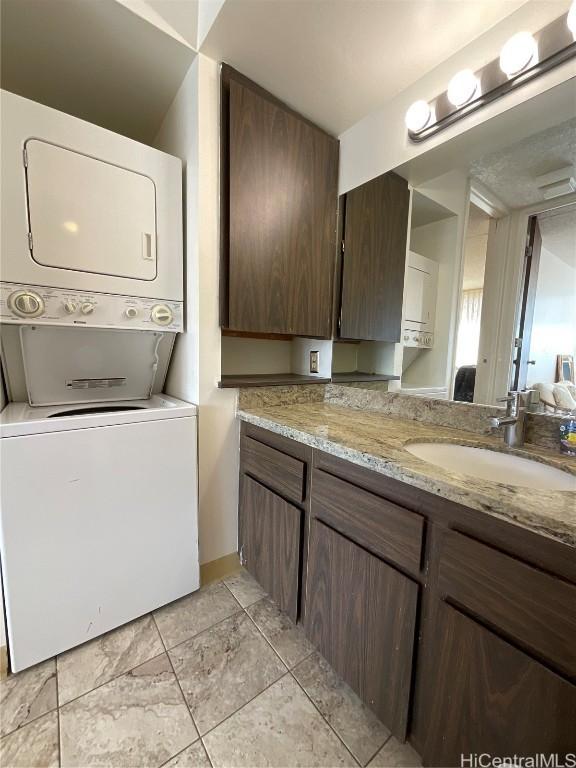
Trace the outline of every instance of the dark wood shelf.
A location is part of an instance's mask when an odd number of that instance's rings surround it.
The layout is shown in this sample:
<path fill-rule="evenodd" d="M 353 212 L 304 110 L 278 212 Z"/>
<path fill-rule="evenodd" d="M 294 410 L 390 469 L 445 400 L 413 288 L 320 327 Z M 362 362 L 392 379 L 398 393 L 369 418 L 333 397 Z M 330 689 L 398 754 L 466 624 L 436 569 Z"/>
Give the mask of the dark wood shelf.
<path fill-rule="evenodd" d="M 285 374 L 253 374 L 223 375 L 218 385 L 221 388 L 256 387 L 307 384 L 321 384 L 330 383 L 330 379 L 304 375 L 287 373 Z"/>
<path fill-rule="evenodd" d="M 400 380 L 400 377 L 395 375 L 381 374 L 373 374 L 356 371 L 354 372 L 332 373 L 332 382 L 337 383 L 370 382 Z"/>

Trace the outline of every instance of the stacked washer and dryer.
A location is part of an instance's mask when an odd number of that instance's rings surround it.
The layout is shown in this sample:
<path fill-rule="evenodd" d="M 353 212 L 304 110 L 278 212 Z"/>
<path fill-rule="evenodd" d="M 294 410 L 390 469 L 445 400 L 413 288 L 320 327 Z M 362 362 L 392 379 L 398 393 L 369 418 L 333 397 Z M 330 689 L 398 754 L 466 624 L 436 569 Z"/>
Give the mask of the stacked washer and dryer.
<path fill-rule="evenodd" d="M 5 613 L 11 668 L 15 672 L 86 641 L 195 590 L 199 585 L 197 517 L 197 442 L 196 407 L 162 394 L 176 334 L 183 331 L 182 168 L 178 159 L 98 127 L 6 92 L 2 92 L 2 214 L 0 294 L 1 351 L 5 406 L 0 414 L 1 505 L 0 551 Z"/>

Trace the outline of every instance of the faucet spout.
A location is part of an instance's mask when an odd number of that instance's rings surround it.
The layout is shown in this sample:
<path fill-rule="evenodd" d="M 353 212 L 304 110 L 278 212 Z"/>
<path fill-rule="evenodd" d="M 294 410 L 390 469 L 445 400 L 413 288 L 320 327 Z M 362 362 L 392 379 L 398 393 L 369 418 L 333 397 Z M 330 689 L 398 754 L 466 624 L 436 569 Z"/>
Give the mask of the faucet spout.
<path fill-rule="evenodd" d="M 510 391 L 507 397 L 499 400 L 499 402 L 506 402 L 506 412 L 504 416 L 500 417 L 491 418 L 490 423 L 492 427 L 497 428 L 504 427 L 504 442 L 509 447 L 519 447 L 524 444 L 525 432 L 525 417 L 527 406 L 530 401 L 531 391 L 522 392 Z"/>

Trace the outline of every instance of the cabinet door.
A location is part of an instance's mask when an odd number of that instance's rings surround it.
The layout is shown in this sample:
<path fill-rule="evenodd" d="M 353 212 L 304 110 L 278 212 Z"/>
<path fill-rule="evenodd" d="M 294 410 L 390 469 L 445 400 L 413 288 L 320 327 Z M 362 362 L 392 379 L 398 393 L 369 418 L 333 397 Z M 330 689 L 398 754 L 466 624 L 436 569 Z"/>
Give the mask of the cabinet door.
<path fill-rule="evenodd" d="M 409 194 L 407 181 L 392 173 L 387 173 L 353 190 L 346 195 L 344 234 L 344 250 L 341 295 L 341 317 L 339 334 L 342 338 L 376 340 L 395 342 L 400 341 L 408 222 Z"/>
<path fill-rule="evenodd" d="M 229 96 L 229 212 L 228 275 L 228 328 L 241 331 L 331 337 L 333 284 L 336 252 L 338 141 L 274 101 L 232 79 Z"/>
<path fill-rule="evenodd" d="M 269 594 L 283 611 L 296 621 L 298 614 L 298 602 L 300 567 L 301 529 L 302 511 L 289 503 L 246 475 L 242 475 L 239 516 L 239 540 L 242 562 L 246 568 Z"/>
<path fill-rule="evenodd" d="M 311 523 L 309 550 L 305 625 L 308 637 L 337 672 L 398 738 L 404 741 L 407 726 L 418 588 L 414 582 L 314 518 Z"/>
<path fill-rule="evenodd" d="M 563 678 L 473 620 L 446 604 L 440 605 L 436 652 L 435 679 L 431 682 L 434 698 L 424 756 L 426 766 L 461 766 L 461 755 L 487 753 L 492 756 L 533 756 L 540 752 L 549 755 L 557 753 L 562 765 L 562 755 L 575 751 L 576 687 Z"/>

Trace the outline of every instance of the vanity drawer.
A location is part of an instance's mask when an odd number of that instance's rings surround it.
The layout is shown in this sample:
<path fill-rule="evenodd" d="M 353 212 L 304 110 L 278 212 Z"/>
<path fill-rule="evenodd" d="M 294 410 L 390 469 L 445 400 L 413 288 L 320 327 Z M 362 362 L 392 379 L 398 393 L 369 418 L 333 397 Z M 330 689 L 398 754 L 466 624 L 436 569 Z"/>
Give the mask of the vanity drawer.
<path fill-rule="evenodd" d="M 475 615 L 568 675 L 576 677 L 576 586 L 455 531 L 451 530 L 445 534 L 440 557 L 439 584 L 441 592 L 445 598 Z"/>
<path fill-rule="evenodd" d="M 424 525 L 424 518 L 421 516 L 319 469 L 314 469 L 312 481 L 312 515 L 367 549 L 373 553 L 412 572 L 420 571 Z"/>
<path fill-rule="evenodd" d="M 241 441 L 241 470 L 259 480 L 265 485 L 291 500 L 301 503 L 305 496 L 305 478 L 306 463 L 275 449 L 248 436 L 242 436 Z"/>

